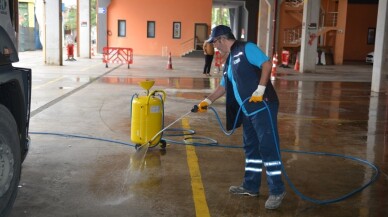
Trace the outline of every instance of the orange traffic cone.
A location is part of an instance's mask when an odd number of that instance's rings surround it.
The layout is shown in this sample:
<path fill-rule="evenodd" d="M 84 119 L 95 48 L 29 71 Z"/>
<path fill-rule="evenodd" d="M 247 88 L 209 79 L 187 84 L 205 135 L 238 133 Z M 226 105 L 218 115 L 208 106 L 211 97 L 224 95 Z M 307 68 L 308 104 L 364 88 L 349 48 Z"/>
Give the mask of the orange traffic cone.
<path fill-rule="evenodd" d="M 297 53 L 296 61 L 294 66 L 294 70 L 297 71 L 299 71 L 300 67 L 299 59 L 299 55 Z"/>
<path fill-rule="evenodd" d="M 172 70 L 173 69 L 172 66 L 171 53 L 170 51 L 169 56 L 167 67 L 168 70 Z"/>
<path fill-rule="evenodd" d="M 272 63 L 271 78 L 271 80 L 276 80 L 277 62 L 278 64 L 278 55 L 276 52 L 273 57 L 272 61 L 273 65 Z"/>

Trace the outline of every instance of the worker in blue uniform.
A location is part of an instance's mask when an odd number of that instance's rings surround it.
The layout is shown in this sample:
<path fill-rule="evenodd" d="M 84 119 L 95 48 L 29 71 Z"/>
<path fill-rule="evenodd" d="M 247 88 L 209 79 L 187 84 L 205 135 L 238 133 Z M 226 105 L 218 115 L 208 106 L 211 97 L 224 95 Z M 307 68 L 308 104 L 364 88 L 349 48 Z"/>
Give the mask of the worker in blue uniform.
<path fill-rule="evenodd" d="M 218 87 L 205 99 L 198 104 L 199 112 L 205 112 L 210 104 L 225 94 L 226 94 L 227 129 L 231 130 L 241 105 L 242 109 L 237 120 L 237 127 L 243 125 L 243 139 L 245 155 L 245 173 L 243 183 L 238 186 L 231 186 L 229 192 L 233 194 L 237 194 L 253 196 L 258 196 L 261 183 L 262 165 L 266 170 L 267 181 L 269 188 L 269 197 L 264 205 L 268 209 L 275 209 L 279 207 L 286 193 L 281 174 L 282 163 L 277 150 L 274 136 L 278 141 L 277 117 L 279 102 L 275 89 L 270 81 L 271 67 L 271 63 L 268 58 L 255 44 L 236 40 L 230 28 L 224 25 L 220 25 L 213 28 L 208 42 L 212 43 L 221 53 L 229 53 L 224 69 L 224 75 Z M 267 110 L 262 110 L 265 106 L 263 99 L 269 108 L 274 126 L 273 130 Z M 244 100 L 249 98 L 249 102 Z"/>

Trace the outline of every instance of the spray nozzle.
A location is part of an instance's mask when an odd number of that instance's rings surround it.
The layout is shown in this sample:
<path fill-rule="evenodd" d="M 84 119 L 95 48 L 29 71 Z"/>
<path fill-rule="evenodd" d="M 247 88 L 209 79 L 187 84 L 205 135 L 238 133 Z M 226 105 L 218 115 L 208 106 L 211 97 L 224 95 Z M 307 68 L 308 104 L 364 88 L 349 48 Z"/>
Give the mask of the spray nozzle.
<path fill-rule="evenodd" d="M 197 105 L 194 105 L 192 109 L 191 108 L 191 112 L 195 113 L 198 112 L 199 108 Z"/>
<path fill-rule="evenodd" d="M 195 113 L 199 111 L 199 109 L 198 105 L 194 105 L 192 109 L 191 108 L 191 112 Z M 208 106 L 205 106 L 201 107 L 201 109 L 206 110 L 208 109 Z"/>

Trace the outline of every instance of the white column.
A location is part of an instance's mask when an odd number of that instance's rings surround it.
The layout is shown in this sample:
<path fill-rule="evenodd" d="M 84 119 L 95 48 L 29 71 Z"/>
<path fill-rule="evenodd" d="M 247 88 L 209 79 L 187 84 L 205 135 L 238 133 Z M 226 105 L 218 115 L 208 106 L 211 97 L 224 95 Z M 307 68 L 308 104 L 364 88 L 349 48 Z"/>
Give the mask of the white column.
<path fill-rule="evenodd" d="M 258 25 L 257 32 L 258 30 L 257 39 L 257 43 L 260 48 L 264 51 L 265 51 L 266 43 L 265 44 L 267 35 L 266 32 L 267 31 L 266 24 L 267 23 L 266 21 L 268 18 L 267 12 L 266 11 L 267 5 L 265 1 L 261 1 L 259 2 L 258 21 Z"/>
<path fill-rule="evenodd" d="M 45 33 L 44 29 L 45 25 L 45 21 L 44 17 L 45 13 L 45 4 L 43 0 L 35 0 L 35 16 L 39 25 L 39 38 L 43 48 L 43 51 L 45 51 Z"/>
<path fill-rule="evenodd" d="M 316 65 L 317 51 L 317 43 L 318 39 L 317 35 L 319 24 L 320 0 L 305 0 L 304 3 L 303 15 L 302 28 L 301 51 L 300 58 L 300 72 L 315 72 Z"/>
<path fill-rule="evenodd" d="M 276 7 L 275 2 L 275 0 L 267 0 L 263 1 L 260 1 L 259 5 L 258 32 L 258 37 L 257 39 L 258 45 L 264 52 L 267 56 L 271 57 L 273 56 L 274 48 L 274 32 L 276 28 L 275 23 L 276 19 L 275 14 Z M 278 1 L 279 6 L 281 1 Z"/>
<path fill-rule="evenodd" d="M 388 7 L 387 0 L 380 0 L 379 2 L 377 19 L 376 32 L 376 38 L 374 52 L 374 56 L 373 71 L 372 78 L 371 91 L 376 92 L 382 92 L 387 91 L 387 85 L 384 85 L 386 79 L 384 79 L 383 75 L 388 75 L 388 63 L 387 65 L 388 59 L 388 32 L 387 11 Z"/>
<path fill-rule="evenodd" d="M 107 26 L 108 12 L 107 14 L 108 7 L 111 1 L 112 0 L 97 0 L 97 13 L 98 11 L 97 20 L 97 50 L 98 54 L 103 52 L 103 47 L 108 46 L 107 33 Z"/>
<path fill-rule="evenodd" d="M 267 56 L 269 56 L 270 52 L 268 42 L 269 35 L 270 33 L 268 24 L 269 14 L 269 6 L 266 1 L 261 1 L 259 2 L 258 27 L 257 42 L 258 46 L 262 49 Z"/>
<path fill-rule="evenodd" d="M 44 49 L 45 63 L 49 65 L 63 65 L 62 40 L 62 12 L 61 10 L 62 0 L 57 1 L 45 1 L 45 14 L 44 18 L 45 22 L 44 29 L 45 40 L 43 45 Z"/>
<path fill-rule="evenodd" d="M 91 58 L 91 51 L 90 53 L 91 45 L 91 36 L 90 31 L 91 33 L 90 20 L 90 0 L 78 0 L 77 8 L 78 12 L 78 31 L 77 35 L 78 35 L 77 45 L 79 50 L 78 55 L 80 57 Z"/>

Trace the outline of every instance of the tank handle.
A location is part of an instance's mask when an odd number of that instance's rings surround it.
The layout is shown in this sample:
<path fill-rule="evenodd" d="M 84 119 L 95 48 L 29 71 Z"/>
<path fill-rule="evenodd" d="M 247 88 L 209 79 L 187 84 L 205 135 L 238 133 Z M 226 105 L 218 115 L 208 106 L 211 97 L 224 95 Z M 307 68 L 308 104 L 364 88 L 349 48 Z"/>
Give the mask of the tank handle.
<path fill-rule="evenodd" d="M 162 93 L 162 98 L 163 102 L 164 102 L 166 98 L 166 94 L 165 91 L 161 90 L 155 90 L 151 92 L 148 96 L 148 100 L 147 105 L 149 101 L 149 97 L 152 96 L 156 95 L 155 94 L 159 92 L 160 93 Z"/>

